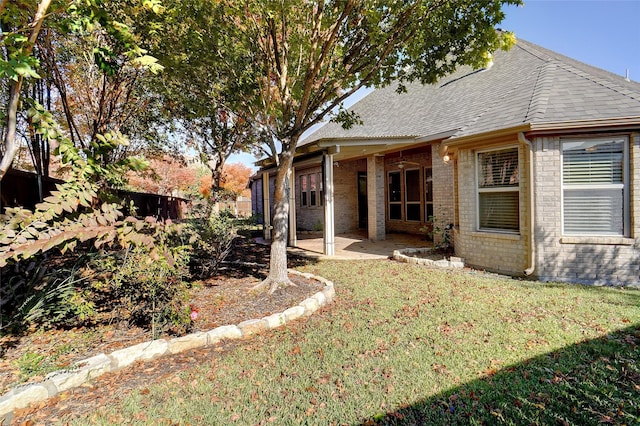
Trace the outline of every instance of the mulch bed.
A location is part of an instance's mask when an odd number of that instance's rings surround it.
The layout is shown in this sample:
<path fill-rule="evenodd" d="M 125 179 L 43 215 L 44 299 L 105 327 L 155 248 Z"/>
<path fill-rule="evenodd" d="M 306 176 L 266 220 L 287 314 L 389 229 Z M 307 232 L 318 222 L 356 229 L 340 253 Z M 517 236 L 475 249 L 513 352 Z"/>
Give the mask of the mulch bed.
<path fill-rule="evenodd" d="M 297 286 L 279 290 L 271 296 L 265 291 L 252 291 L 252 287 L 266 277 L 267 269 L 258 265 L 246 266 L 233 263 L 233 261 L 268 264 L 269 247 L 259 245 L 245 239 L 238 239 L 228 260 L 217 276 L 203 281 L 192 290 L 190 302 L 198 310 L 198 318 L 193 322 L 192 331 L 207 331 L 222 325 L 237 324 L 245 320 L 260 318 L 283 311 L 323 289 L 323 284 L 297 275 L 289 276 Z M 22 336 L 6 336 L 0 338 L 0 396 L 21 381 L 18 365 L 27 353 L 44 357 L 60 368 L 99 353 L 108 353 L 151 339 L 151 331 L 121 324 L 114 324 L 88 328 L 79 328 L 68 330 L 34 330 Z M 192 367 L 199 357 L 223 349 L 213 346 L 143 363 L 139 363 L 114 373 L 108 373 L 89 383 L 16 413 L 11 424 L 49 424 L 64 415 L 77 415 L 91 411 L 97 404 L 114 397 L 113 387 L 117 385 L 119 395 L 144 383 L 148 384 L 179 371 Z M 289 267 L 302 264 L 309 261 L 301 257 L 289 256 Z M 45 376 L 33 376 L 26 383 L 41 381 Z M 176 337 L 163 335 L 164 338 Z"/>

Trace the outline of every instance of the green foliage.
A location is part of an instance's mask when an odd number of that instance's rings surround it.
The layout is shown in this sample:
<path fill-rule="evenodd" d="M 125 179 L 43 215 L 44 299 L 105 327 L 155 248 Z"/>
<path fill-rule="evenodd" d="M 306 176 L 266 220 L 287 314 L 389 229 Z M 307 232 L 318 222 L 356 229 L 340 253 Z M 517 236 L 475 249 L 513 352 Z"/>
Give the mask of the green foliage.
<path fill-rule="evenodd" d="M 221 262 L 225 260 L 232 248 L 233 240 L 237 237 L 238 223 L 230 211 L 216 212 L 212 203 L 206 202 L 195 208 L 185 232 L 189 237 L 189 241 L 192 246 L 193 253 L 191 267 L 192 273 L 195 277 L 204 278 L 213 275 L 217 270 Z"/>
<path fill-rule="evenodd" d="M 77 270 L 55 270 L 45 275 L 40 279 L 30 281 L 27 286 L 20 286 L 26 298 L 20 305 L 14 319 L 15 324 L 28 325 L 43 325 L 47 326 L 64 324 L 69 319 L 84 321 L 94 312 L 94 306 L 83 298 L 79 286 L 82 282 L 82 278 L 78 277 Z M 39 278 L 40 274 L 35 274 L 34 278 Z"/>
<path fill-rule="evenodd" d="M 0 268 L 4 267 L 3 278 L 13 280 L 15 311 L 12 316 L 13 324 L 26 324 L 60 325 L 69 320 L 78 322 L 100 320 L 100 313 L 107 307 L 114 311 L 123 312 L 123 316 L 138 324 L 150 325 L 155 330 L 185 325 L 188 313 L 184 307 L 185 285 L 182 281 L 188 260 L 187 251 L 176 234 L 180 231 L 176 225 L 159 223 L 153 218 L 139 219 L 132 217 L 122 218 L 121 206 L 109 200 L 112 196 L 107 185 L 121 180 L 126 171 L 144 165 L 139 160 L 131 159 L 105 164 L 95 159 L 98 155 L 106 155 L 122 143 L 121 134 L 107 134 L 96 139 L 90 148 L 82 151 L 74 147 L 65 139 L 61 139 L 59 151 L 65 164 L 70 168 L 70 178 L 32 211 L 20 208 L 8 208 L 0 218 Z M 75 249 L 79 244 L 84 252 L 99 251 L 94 253 L 88 269 L 75 266 L 71 269 L 53 267 L 46 262 L 56 261 L 51 249 L 57 248 L 64 254 Z M 35 114 L 41 114 L 39 122 L 50 128 L 54 127 L 49 118 L 35 107 Z M 41 262 L 39 269 L 29 266 L 35 262 Z M 13 267 L 13 272 L 7 267 L 10 262 Z"/>
<path fill-rule="evenodd" d="M 20 373 L 20 380 L 25 381 L 32 376 L 43 376 L 48 373 L 55 371 L 62 367 L 60 360 L 59 361 L 60 356 L 69 353 L 74 349 L 71 345 L 66 344 L 58 347 L 52 355 L 47 356 L 34 352 L 26 352 L 18 359 L 14 362 Z"/>
<path fill-rule="evenodd" d="M 100 307 L 99 311 L 103 317 L 108 315 L 110 321 L 116 319 L 127 321 L 132 324 L 150 328 L 154 337 L 163 331 L 184 332 L 190 324 L 188 305 L 187 285 L 183 280 L 188 272 L 189 255 L 187 246 L 172 244 L 181 240 L 169 236 L 171 231 L 165 228 L 158 236 L 156 248 L 162 252 L 163 256 L 152 256 L 149 249 L 143 246 L 134 247 L 130 249 L 107 253 L 94 258 L 85 271 L 85 276 L 90 277 L 89 296 L 93 304 Z"/>
<path fill-rule="evenodd" d="M 420 231 L 424 233 L 428 239 L 434 242 L 434 249 L 445 254 L 452 254 L 454 249 L 451 233 L 453 228 L 452 224 L 445 223 L 434 216 L 429 216 L 429 223 L 421 228 Z"/>
<path fill-rule="evenodd" d="M 50 250 L 57 247 L 63 252 L 73 249 L 79 243 L 92 240 L 96 248 L 106 245 L 118 245 L 125 248 L 133 244 L 153 246 L 153 238 L 140 232 L 144 228 L 153 227 L 155 223 L 151 220 L 143 221 L 130 217 L 121 220 L 122 214 L 118 205 L 114 203 L 101 203 L 100 199 L 108 182 L 120 182 L 125 170 L 132 167 L 141 167 L 143 163 L 134 159 L 127 159 L 117 163 L 103 165 L 92 156 L 117 145 L 118 136 L 108 135 L 94 144 L 94 151 L 89 150 L 81 151 L 74 147 L 66 140 L 61 140 L 59 150 L 64 162 L 70 165 L 71 175 L 65 183 L 57 185 L 57 190 L 38 204 L 33 212 L 22 208 L 7 208 L 4 215 L 0 215 L 0 267 L 6 266 L 8 261 L 19 261 Z"/>
<path fill-rule="evenodd" d="M 45 356 L 32 352 L 27 352 L 14 363 L 20 372 L 21 379 L 24 380 L 34 375 L 41 374 L 52 370 Z"/>

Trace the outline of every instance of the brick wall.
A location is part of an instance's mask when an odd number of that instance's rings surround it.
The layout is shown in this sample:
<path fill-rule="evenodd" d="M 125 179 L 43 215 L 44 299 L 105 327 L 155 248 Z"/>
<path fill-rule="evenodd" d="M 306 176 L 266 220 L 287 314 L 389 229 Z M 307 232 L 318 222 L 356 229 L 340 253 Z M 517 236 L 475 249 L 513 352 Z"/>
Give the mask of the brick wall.
<path fill-rule="evenodd" d="M 432 151 L 433 185 L 434 223 L 435 228 L 433 237 L 435 245 L 442 242 L 444 230 L 446 226 L 455 222 L 455 198 L 454 175 L 454 165 L 453 161 L 446 162 L 440 157 L 439 152 L 440 144 L 435 144 L 431 146 Z"/>
<path fill-rule="evenodd" d="M 334 167 L 335 230 L 336 234 L 348 233 L 358 230 L 358 172 L 366 172 L 367 168 L 366 159 L 351 161 L 339 161 L 339 167 Z"/>
<path fill-rule="evenodd" d="M 562 174 L 560 137 L 536 138 L 534 143 L 535 149 L 536 187 L 535 196 L 537 201 L 535 217 L 536 265 L 535 276 L 542 280 L 589 283 L 607 285 L 640 285 L 640 135 L 636 134 L 631 138 L 630 160 L 631 238 L 604 237 L 588 238 L 562 236 Z"/>
<path fill-rule="evenodd" d="M 458 226 L 454 235 L 456 255 L 465 258 L 465 263 L 479 268 L 511 275 L 522 275 L 527 263 L 527 242 L 525 237 L 527 229 L 526 211 L 527 175 L 525 167 L 520 166 L 520 235 L 516 234 L 493 232 L 477 231 L 477 200 L 475 166 L 475 151 L 470 149 L 460 149 L 457 156 L 457 179 L 459 210 Z M 520 146 L 519 151 L 519 164 L 525 164 L 526 156 L 526 151 Z M 516 139 L 504 143 L 510 145 L 517 143 Z"/>

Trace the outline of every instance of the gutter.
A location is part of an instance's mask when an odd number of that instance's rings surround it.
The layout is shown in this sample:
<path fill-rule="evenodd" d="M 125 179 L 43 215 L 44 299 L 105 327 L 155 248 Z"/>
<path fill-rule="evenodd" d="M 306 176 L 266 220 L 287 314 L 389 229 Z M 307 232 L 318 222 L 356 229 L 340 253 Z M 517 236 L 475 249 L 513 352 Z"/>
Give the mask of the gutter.
<path fill-rule="evenodd" d="M 528 267 L 524 271 L 525 276 L 529 276 L 534 272 L 535 268 L 535 214 L 534 191 L 533 151 L 533 147 L 531 141 L 524 136 L 524 132 L 518 132 L 518 141 L 528 147 L 529 159 L 528 171 L 529 177 L 529 195 L 528 193 L 530 226 L 528 244 Z"/>

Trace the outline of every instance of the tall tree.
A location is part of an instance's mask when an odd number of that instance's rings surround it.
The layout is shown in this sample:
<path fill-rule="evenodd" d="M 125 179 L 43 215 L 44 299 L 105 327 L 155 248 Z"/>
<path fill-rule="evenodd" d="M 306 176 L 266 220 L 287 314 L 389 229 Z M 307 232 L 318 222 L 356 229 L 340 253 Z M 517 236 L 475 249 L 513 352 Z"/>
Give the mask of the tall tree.
<path fill-rule="evenodd" d="M 25 78 L 37 78 L 38 76 L 34 69 L 38 62 L 32 54 L 34 46 L 42 28 L 48 10 L 53 0 L 42 0 L 37 6 L 29 2 L 19 5 L 3 0 L 0 4 L 0 44 L 2 48 L 2 58 L 0 58 L 0 77 L 9 81 L 8 96 L 5 110 L 3 114 L 4 127 L 3 144 L 0 150 L 2 155 L 0 162 L 0 182 L 10 167 L 18 149 L 18 142 L 16 136 L 19 105 L 22 86 Z"/>
<path fill-rule="evenodd" d="M 92 2 L 70 9 L 67 15 L 48 31 L 39 44 L 42 52 L 44 69 L 58 92 L 59 107 L 63 112 L 69 135 L 75 145 L 85 148 L 90 147 L 97 137 L 108 132 L 123 132 L 134 142 L 145 138 L 150 126 L 139 126 L 156 109 L 149 106 L 154 97 L 143 91 L 143 81 L 162 68 L 154 57 L 148 55 L 143 47 L 160 35 L 154 24 L 161 9 L 156 2 L 117 0 L 106 2 Z M 110 156 L 125 157 L 126 153 L 115 151 Z M 102 158 L 102 162 L 114 161 L 121 158 Z"/>
<path fill-rule="evenodd" d="M 31 113 L 41 114 L 44 96 L 37 96 L 43 91 L 33 90 L 39 85 L 49 91 L 51 81 L 58 90 L 54 97 L 60 100 L 67 119 L 69 135 L 79 141 L 81 132 L 75 122 L 80 114 L 69 106 L 78 99 L 69 100 L 67 93 L 73 82 L 68 65 L 88 63 L 87 68 L 97 71 L 98 78 L 77 92 L 90 97 L 97 106 L 83 141 L 86 146 L 100 134 L 124 129 L 124 122 L 132 116 L 130 109 L 126 115 L 118 109 L 123 105 L 135 105 L 131 91 L 113 82 L 125 75 L 133 75 L 133 81 L 139 74 L 156 68 L 155 59 L 147 55 L 142 46 L 142 37 L 131 30 L 133 23 L 150 23 L 148 16 L 162 11 L 158 0 L 118 1 L 104 2 L 100 0 L 40 0 L 4 1 L 0 2 L 0 80 L 6 84 L 8 96 L 1 101 L 6 105 L 0 113 L 3 142 L 0 148 L 0 180 L 10 167 L 20 143 L 17 139 L 20 107 L 31 109 L 22 133 L 32 141 L 31 147 L 45 148 L 33 153 L 35 167 L 44 171 L 47 147 L 44 134 L 34 124 Z M 46 84 L 38 83 L 43 66 L 50 79 Z M 96 41 L 92 44 L 82 43 L 91 37 Z M 60 60 L 60 51 L 64 51 L 64 60 Z M 26 81 L 31 84 L 22 91 Z"/>
<path fill-rule="evenodd" d="M 403 82 L 416 80 L 426 84 L 433 82 L 464 64 L 480 67 L 486 63 L 490 52 L 504 46 L 504 37 L 493 28 L 504 18 L 502 4 L 518 4 L 521 0 L 437 0 L 385 1 L 381 0 L 269 1 L 254 0 L 238 1 L 222 1 L 227 9 L 225 27 L 239 30 L 232 33 L 234 39 L 231 48 L 251 53 L 250 60 L 242 63 L 243 68 L 256 77 L 259 87 L 252 104 L 261 106 L 256 116 L 281 144 L 281 149 L 274 157 L 277 167 L 275 183 L 273 227 L 269 275 L 262 285 L 269 286 L 272 293 L 281 285 L 290 284 L 286 267 L 286 249 L 289 208 L 287 188 L 297 144 L 303 132 L 329 115 L 348 97 L 364 86 L 384 86 L 395 80 Z M 357 123 L 358 119 L 341 108 L 334 118 L 347 126 Z"/>
<path fill-rule="evenodd" d="M 255 108 L 249 101 L 257 99 L 252 95 L 257 89 L 256 80 L 253 74 L 256 70 L 245 66 L 252 58 L 252 47 L 232 43 L 240 37 L 239 29 L 233 26 L 222 26 L 224 7 L 217 2 L 206 0 L 175 0 L 166 11 L 164 25 L 168 30 L 154 49 L 154 53 L 164 67 L 164 71 L 153 84 L 163 98 L 166 117 L 174 126 L 175 136 L 182 138 L 185 144 L 197 150 L 212 174 L 212 188 L 214 197 L 222 184 L 223 170 L 227 159 L 232 153 L 248 149 L 260 140 L 262 132 L 252 119 L 255 114 Z"/>

